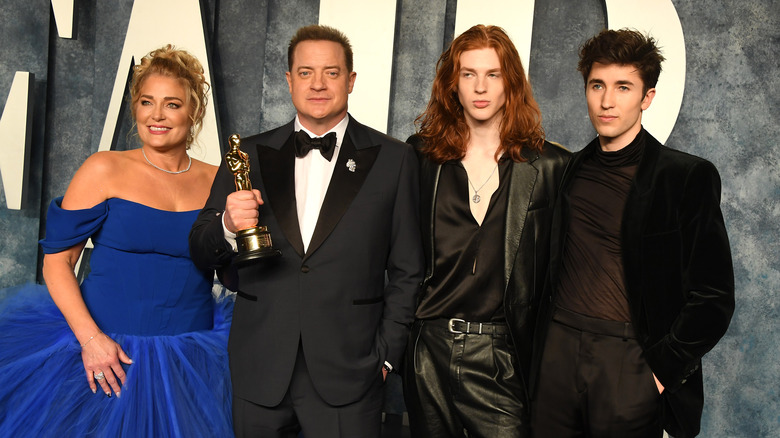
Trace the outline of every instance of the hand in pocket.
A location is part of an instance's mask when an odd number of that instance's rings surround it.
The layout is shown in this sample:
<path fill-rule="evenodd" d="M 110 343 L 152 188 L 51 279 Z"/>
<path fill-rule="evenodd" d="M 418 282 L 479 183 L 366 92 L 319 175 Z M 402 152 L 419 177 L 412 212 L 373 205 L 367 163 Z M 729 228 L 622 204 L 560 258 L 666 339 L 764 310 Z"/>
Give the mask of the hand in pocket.
<path fill-rule="evenodd" d="M 657 389 L 658 389 L 659 394 L 662 394 L 664 390 L 664 387 L 660 382 L 655 375 L 654 373 L 653 375 Z"/>

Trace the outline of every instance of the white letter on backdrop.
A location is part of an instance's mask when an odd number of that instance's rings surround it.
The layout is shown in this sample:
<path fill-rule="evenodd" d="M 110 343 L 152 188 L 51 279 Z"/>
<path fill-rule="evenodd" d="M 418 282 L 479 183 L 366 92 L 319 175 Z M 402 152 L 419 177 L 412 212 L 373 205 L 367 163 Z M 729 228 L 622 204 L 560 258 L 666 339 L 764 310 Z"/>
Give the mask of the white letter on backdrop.
<path fill-rule="evenodd" d="M 660 0 L 651 2 L 636 0 L 606 0 L 608 25 L 610 29 L 632 28 L 649 35 L 656 39 L 662 53 L 666 60 L 662 63 L 662 72 L 656 87 L 657 92 L 649 109 L 644 112 L 642 119 L 643 126 L 662 143 L 665 143 L 672 131 L 679 114 L 684 93 L 686 72 L 686 56 L 684 36 L 681 23 L 675 8 L 670 0 Z"/>
<path fill-rule="evenodd" d="M 24 206 L 28 182 L 32 127 L 33 94 L 34 74 L 27 72 L 16 72 L 11 87 L 0 121 L 0 172 L 2 179 L 7 208 L 20 211 Z"/>
<path fill-rule="evenodd" d="M 339 29 L 349 38 L 354 54 L 354 64 L 353 69 L 357 74 L 355 85 L 349 100 L 349 110 L 362 123 L 382 132 L 387 133 L 395 30 L 396 0 L 377 0 L 373 1 L 355 0 L 320 0 L 319 23 Z"/>

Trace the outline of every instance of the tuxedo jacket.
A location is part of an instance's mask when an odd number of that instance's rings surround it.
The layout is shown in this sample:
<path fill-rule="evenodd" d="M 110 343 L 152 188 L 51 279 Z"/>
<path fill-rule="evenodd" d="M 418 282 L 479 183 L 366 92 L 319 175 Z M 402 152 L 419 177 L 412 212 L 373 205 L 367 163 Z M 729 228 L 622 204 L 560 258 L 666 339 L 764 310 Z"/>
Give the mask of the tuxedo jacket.
<path fill-rule="evenodd" d="M 235 254 L 224 238 L 222 218 L 226 197 L 235 190 L 234 177 L 224 163 L 218 171 L 208 201 L 195 222 L 189 238 L 192 258 L 199 267 L 216 269 L 226 280 L 235 273 L 237 294 L 228 348 L 235 396 L 265 406 L 275 406 L 282 400 L 289 386 L 300 342 L 313 385 L 325 401 L 335 406 L 357 401 L 381 376 L 384 360 L 393 365 L 400 364 L 413 316 L 415 300 L 423 268 L 419 228 L 418 161 L 410 146 L 356 122 L 351 116 L 310 244 L 304 253 L 297 212 L 295 194 L 293 123 L 242 140 L 241 149 L 249 155 L 251 185 L 261 192 L 264 202 L 259 208 L 259 224 L 268 227 L 274 247 L 281 251 L 281 257 L 269 263 L 259 262 L 236 268 L 231 262 Z"/>
<path fill-rule="evenodd" d="M 504 308 L 516 355 L 515 365 L 517 374 L 523 378 L 526 390 L 532 351 L 533 333 L 539 301 L 547 274 L 549 255 L 549 240 L 553 211 L 564 169 L 572 154 L 562 147 L 545 141 L 541 152 L 524 149 L 523 154 L 526 161 L 513 163 L 507 187 L 508 192 L 504 234 L 495 244 L 504 247 Z M 434 243 L 436 202 L 441 165 L 429 160 L 420 153 L 421 171 L 421 219 L 426 268 L 425 276 L 422 287 L 423 291 L 434 273 L 435 247 Z M 421 138 L 416 135 L 407 140 L 418 152 L 424 144 Z M 523 394 L 524 400 L 528 400 L 527 394 Z"/>
<path fill-rule="evenodd" d="M 734 277 L 729 243 L 720 206 L 720 177 L 714 165 L 708 161 L 664 146 L 643 129 L 640 135 L 645 135 L 645 148 L 630 188 L 622 218 L 621 239 L 625 283 L 632 324 L 648 365 L 665 388 L 661 397 L 663 427 L 676 438 L 693 437 L 699 432 L 703 401 L 701 357 L 714 347 L 727 330 L 734 308 Z M 543 304 L 535 346 L 539 352 L 534 361 L 533 380 L 537 372 L 555 294 L 568 227 L 569 213 L 569 191 L 582 162 L 600 146 L 596 139 L 579 152 L 575 153 L 566 171 L 554 220 L 551 256 L 550 281 Z"/>

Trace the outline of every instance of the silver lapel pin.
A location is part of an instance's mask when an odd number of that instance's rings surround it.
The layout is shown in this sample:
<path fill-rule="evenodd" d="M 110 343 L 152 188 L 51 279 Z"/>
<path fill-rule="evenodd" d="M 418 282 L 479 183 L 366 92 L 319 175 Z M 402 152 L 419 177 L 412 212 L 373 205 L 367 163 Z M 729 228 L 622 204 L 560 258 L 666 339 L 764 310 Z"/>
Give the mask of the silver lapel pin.
<path fill-rule="evenodd" d="M 352 159 L 348 159 L 346 166 L 350 172 L 355 172 L 356 168 L 356 164 L 354 160 Z"/>

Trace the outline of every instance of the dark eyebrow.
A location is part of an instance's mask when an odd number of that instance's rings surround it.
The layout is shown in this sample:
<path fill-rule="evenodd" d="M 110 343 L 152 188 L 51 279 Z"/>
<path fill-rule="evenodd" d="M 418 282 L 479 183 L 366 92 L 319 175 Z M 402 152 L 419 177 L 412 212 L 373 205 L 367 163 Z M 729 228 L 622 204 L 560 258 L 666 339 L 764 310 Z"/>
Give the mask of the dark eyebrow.
<path fill-rule="evenodd" d="M 315 68 L 310 66 L 303 65 L 298 67 L 296 71 L 299 71 L 303 69 L 308 70 L 315 70 Z M 334 65 L 332 66 L 327 66 L 323 67 L 323 70 L 331 70 L 333 69 L 340 70 L 340 66 L 338 65 Z"/>
<path fill-rule="evenodd" d="M 588 81 L 589 85 L 593 84 L 597 84 L 606 85 L 605 81 L 601 79 L 595 78 L 594 78 Z M 628 85 L 632 86 L 635 85 L 632 81 L 626 80 L 619 80 L 614 83 L 617 85 Z"/>

